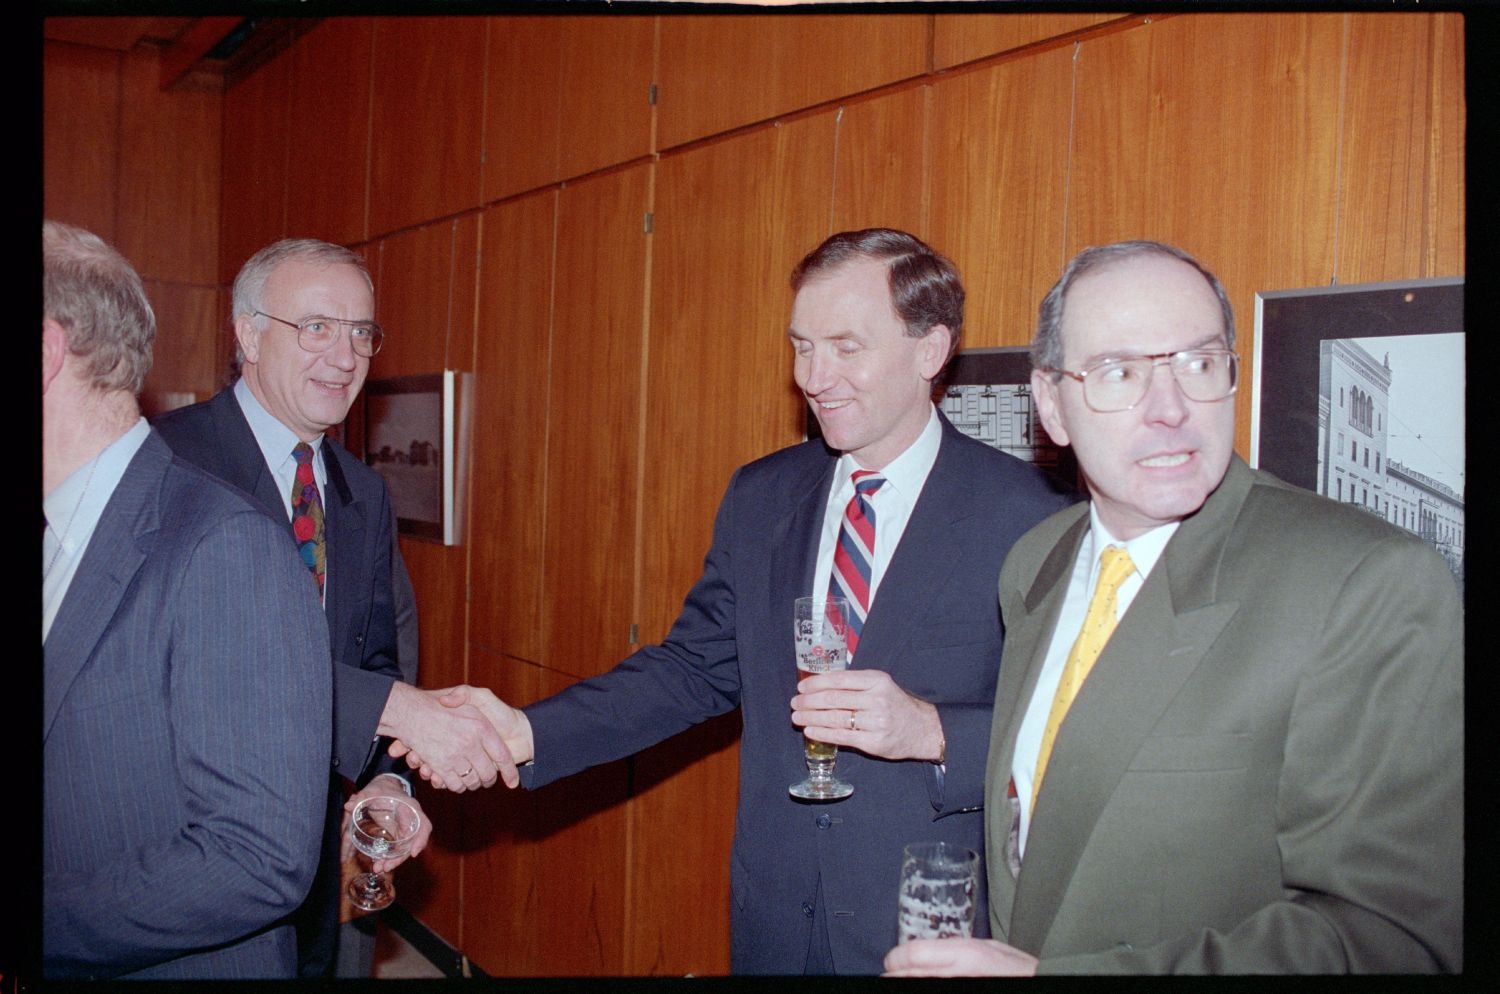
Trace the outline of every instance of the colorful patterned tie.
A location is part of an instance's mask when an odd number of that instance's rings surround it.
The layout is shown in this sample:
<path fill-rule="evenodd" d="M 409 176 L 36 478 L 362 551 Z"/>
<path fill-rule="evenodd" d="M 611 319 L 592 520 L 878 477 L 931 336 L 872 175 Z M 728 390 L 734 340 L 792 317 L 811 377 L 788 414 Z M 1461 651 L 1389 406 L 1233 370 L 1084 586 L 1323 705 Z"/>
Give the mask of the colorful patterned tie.
<path fill-rule="evenodd" d="M 1045 727 L 1039 751 L 1032 791 L 1032 809 L 1034 813 L 1038 793 L 1058 729 L 1095 661 L 1110 637 L 1116 624 L 1117 593 L 1120 585 L 1136 570 L 1128 552 L 1122 547 L 1108 546 L 1102 554 L 1100 575 L 1083 624 L 1066 662 Z"/>
<path fill-rule="evenodd" d="M 314 451 L 308 443 L 303 442 L 294 447 L 293 456 L 297 464 L 291 495 L 292 529 L 299 553 L 315 579 L 321 599 L 324 590 L 326 563 L 326 549 L 324 529 L 324 512 L 312 465 Z"/>
<path fill-rule="evenodd" d="M 834 553 L 829 592 L 831 596 L 843 596 L 848 600 L 850 608 L 847 641 L 848 657 L 852 660 L 871 602 L 871 583 L 876 520 L 872 500 L 873 494 L 885 483 L 885 478 L 867 470 L 856 470 L 852 475 L 855 491 L 846 508 Z"/>

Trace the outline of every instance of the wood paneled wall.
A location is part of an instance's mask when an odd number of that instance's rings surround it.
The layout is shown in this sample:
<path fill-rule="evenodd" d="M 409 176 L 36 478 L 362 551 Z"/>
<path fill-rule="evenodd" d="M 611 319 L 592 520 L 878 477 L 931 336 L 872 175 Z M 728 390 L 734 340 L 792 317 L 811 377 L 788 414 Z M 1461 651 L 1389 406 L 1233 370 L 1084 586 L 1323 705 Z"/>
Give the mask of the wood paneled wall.
<path fill-rule="evenodd" d="M 43 49 L 43 216 L 89 229 L 116 247 L 136 266 L 151 300 L 158 324 L 154 361 L 141 398 L 148 412 L 157 409 L 167 393 L 192 393 L 205 398 L 220 384 L 231 352 L 223 312 L 228 308 L 217 269 L 220 212 L 220 124 L 223 105 L 222 84 L 210 75 L 191 74 L 169 93 L 159 90 L 160 66 L 156 50 L 144 47 L 124 53 L 47 40 Z"/>
<path fill-rule="evenodd" d="M 137 76 L 99 54 L 48 46 L 48 207 L 67 201 L 159 278 L 202 279 L 203 244 L 218 245 L 221 282 L 258 246 L 284 234 L 310 234 L 363 247 L 374 263 L 381 317 L 392 333 L 372 375 L 471 371 L 475 420 L 465 542 L 453 549 L 403 542 L 421 608 L 424 684 L 471 680 L 523 704 L 606 668 L 639 643 L 662 638 L 699 569 L 717 502 L 734 466 L 801 437 L 803 408 L 791 382 L 785 335 L 791 264 L 830 231 L 879 224 L 909 228 L 955 258 L 969 286 L 968 346 L 1024 345 L 1041 295 L 1078 248 L 1124 237 L 1160 237 L 1193 251 L 1221 276 L 1238 311 L 1245 364 L 1251 360 L 1255 290 L 1462 273 L 1463 259 L 1463 22 L 1458 15 L 1309 14 L 530 17 L 470 19 L 327 19 L 223 98 L 222 226 L 168 209 L 182 195 L 142 173 L 120 141 L 204 130 L 212 110 L 196 105 L 123 110 Z M 726 972 L 729 850 L 735 800 L 737 717 L 728 715 L 637 756 L 538 791 L 423 797 L 437 825 L 432 850 L 403 872 L 403 903 L 494 975 Z M 160 172 L 193 190 L 214 185 L 170 162 Z M 1248 450 L 1249 391 L 1241 391 L 1239 449 Z M 579 543 L 582 519 L 608 543 Z"/>

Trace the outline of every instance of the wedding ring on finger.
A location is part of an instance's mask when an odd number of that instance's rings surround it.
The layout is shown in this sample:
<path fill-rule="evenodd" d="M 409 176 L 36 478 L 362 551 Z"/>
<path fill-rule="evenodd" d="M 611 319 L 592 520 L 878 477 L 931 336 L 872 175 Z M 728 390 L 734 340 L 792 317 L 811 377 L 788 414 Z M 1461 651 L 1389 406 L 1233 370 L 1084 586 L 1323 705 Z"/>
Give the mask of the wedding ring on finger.
<path fill-rule="evenodd" d="M 857 731 L 856 715 L 854 711 L 850 711 L 849 716 L 849 730 L 853 731 Z"/>

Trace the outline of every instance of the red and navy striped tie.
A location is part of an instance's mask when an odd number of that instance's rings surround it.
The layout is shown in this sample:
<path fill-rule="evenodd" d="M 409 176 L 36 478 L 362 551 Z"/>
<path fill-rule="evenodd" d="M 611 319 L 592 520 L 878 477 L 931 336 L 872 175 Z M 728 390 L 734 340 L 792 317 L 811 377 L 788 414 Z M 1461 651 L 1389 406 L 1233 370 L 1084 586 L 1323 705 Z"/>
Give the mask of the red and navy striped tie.
<path fill-rule="evenodd" d="M 871 584 L 874 555 L 876 517 L 872 502 L 873 494 L 885 483 L 885 478 L 867 470 L 856 470 L 852 475 L 855 491 L 846 508 L 833 558 L 833 565 L 830 580 L 830 595 L 846 597 L 851 615 L 848 620 L 847 643 L 849 655 L 852 660 L 871 602 Z"/>

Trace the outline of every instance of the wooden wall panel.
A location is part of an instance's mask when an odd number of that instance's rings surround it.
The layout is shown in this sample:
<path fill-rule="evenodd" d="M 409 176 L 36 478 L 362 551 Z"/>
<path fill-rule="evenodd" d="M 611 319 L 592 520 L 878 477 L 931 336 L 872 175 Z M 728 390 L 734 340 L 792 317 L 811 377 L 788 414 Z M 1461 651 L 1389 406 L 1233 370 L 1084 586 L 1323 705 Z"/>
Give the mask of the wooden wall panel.
<path fill-rule="evenodd" d="M 475 442 L 469 519 L 471 523 L 471 638 L 474 646 L 540 663 L 543 655 L 541 609 L 546 481 L 546 430 L 549 409 L 548 374 L 551 350 L 553 247 L 557 193 L 550 191 L 492 208 L 483 214 L 475 361 L 475 420 L 480 432 Z"/>
<path fill-rule="evenodd" d="M 1465 162 L 1467 112 L 1465 82 L 1465 23 L 1461 15 L 1450 13 L 1433 16 L 1433 65 L 1430 91 L 1434 128 L 1427 167 L 1430 175 L 1428 211 L 1432 228 L 1430 258 L 1425 264 L 1425 276 L 1459 275 L 1465 272 L 1466 237 Z"/>
<path fill-rule="evenodd" d="M 643 165 L 564 187 L 559 202 L 550 393 L 554 401 L 548 412 L 544 612 L 545 666 L 582 678 L 605 671 L 630 652 L 629 627 L 632 621 L 646 269 L 646 222 L 651 166 Z"/>
<path fill-rule="evenodd" d="M 655 17 L 497 17 L 488 20 L 490 52 L 486 76 L 487 89 L 484 182 L 484 199 L 492 200 L 643 156 L 650 151 L 652 109 L 648 101 L 655 49 Z"/>
<path fill-rule="evenodd" d="M 657 17 L 568 17 L 562 31 L 559 167 L 561 178 L 568 178 L 650 153 L 653 108 L 649 101 L 649 87 L 653 81 Z"/>
<path fill-rule="evenodd" d="M 556 898 L 539 892 L 538 884 L 539 837 L 536 830 L 538 795 L 524 789 L 511 790 L 499 785 L 487 790 L 460 795 L 463 807 L 461 829 L 463 912 L 460 936 L 455 942 L 474 963 L 492 976 L 533 976 L 543 974 L 541 949 L 547 946 L 567 946 L 573 937 L 542 932 L 537 926 L 542 900 Z M 520 705 L 541 699 L 542 671 L 538 667 L 475 645 L 471 654 L 471 682 L 491 688 L 501 699 Z"/>
<path fill-rule="evenodd" d="M 792 297 L 787 280 L 793 265 L 828 234 L 834 114 L 830 112 L 783 126 L 771 127 L 660 160 L 656 193 L 646 425 L 647 504 L 643 540 L 643 640 L 663 637 L 698 571 L 709 542 L 714 514 L 732 471 L 741 464 L 800 439 L 805 405 L 792 382 L 792 354 L 785 335 Z"/>
<path fill-rule="evenodd" d="M 225 94 L 221 158 L 221 234 L 219 252 L 221 282 L 231 283 L 243 264 L 259 249 L 287 235 L 288 170 L 293 148 L 299 147 L 291 140 L 289 108 L 293 56 L 285 51 Z"/>
<path fill-rule="evenodd" d="M 626 809 L 628 776 L 626 760 L 593 768 L 539 789 L 525 830 L 538 839 L 536 885 L 540 899 L 530 926 L 539 934 L 537 975 L 617 975 L 623 972 L 627 875 L 661 870 L 661 864 L 644 868 L 629 848 Z M 575 681 L 571 676 L 542 669 L 541 695 L 554 694 Z"/>
<path fill-rule="evenodd" d="M 1342 139 L 1337 275 L 1342 284 L 1461 273 L 1462 209 L 1453 194 L 1461 184 L 1464 109 L 1462 88 L 1461 23 L 1458 18 L 1417 18 L 1346 14 L 1348 65 Z M 1440 255 L 1453 268 L 1435 268 Z"/>
<path fill-rule="evenodd" d="M 726 16 L 663 16 L 660 27 L 658 149 L 663 149 L 923 73 L 927 68 L 930 19 L 924 15 L 809 15 L 793 17 L 753 14 Z"/>
<path fill-rule="evenodd" d="M 1085 42 L 1080 55 L 1074 159 L 1068 206 L 1067 252 L 1124 238 L 1154 238 L 1180 246 L 1201 259 L 1224 283 L 1243 333 L 1237 342 L 1245 383 L 1252 378 L 1254 293 L 1257 289 L 1305 286 L 1328 282 L 1332 275 L 1340 59 L 1344 21 L 1341 15 L 1274 14 L 1178 17 Z M 1248 453 L 1251 390 L 1237 393 L 1237 449 Z"/>
<path fill-rule="evenodd" d="M 143 403 L 154 407 L 156 396 L 167 393 L 192 392 L 198 400 L 208 399 L 225 381 L 228 372 L 221 343 L 228 343 L 227 307 L 220 308 L 221 299 L 227 305 L 227 296 L 213 287 L 201 287 L 146 279 L 144 285 L 157 320 L 157 338 L 153 353 L 153 363 L 143 390 Z"/>
<path fill-rule="evenodd" d="M 453 277 L 457 221 L 446 221 L 400 233 L 380 241 L 379 271 L 375 274 L 377 316 L 387 333 L 381 353 L 371 362 L 371 377 L 405 376 L 441 372 L 448 352 L 450 316 L 454 294 Z"/>
<path fill-rule="evenodd" d="M 1064 262 L 1063 233 L 1068 185 L 1068 122 L 1073 63 L 1070 47 L 940 80 L 933 85 L 931 136 L 931 243 L 956 261 L 967 288 L 964 346 L 1026 345 L 1031 339 L 1037 305 Z"/>
<path fill-rule="evenodd" d="M 297 237 L 313 237 L 347 245 L 368 237 L 367 213 L 371 143 L 371 110 L 374 18 L 326 18 L 296 42 L 292 58 L 288 145 L 292 151 L 288 167 L 287 231 Z M 409 127 L 402 124 L 386 140 L 403 141 Z"/>
<path fill-rule="evenodd" d="M 829 233 L 879 226 L 901 229 L 925 239 L 927 227 L 928 111 L 930 87 L 917 87 L 845 106 L 838 120 L 832 216 Z"/>
<path fill-rule="evenodd" d="M 559 178 L 558 154 L 562 120 L 560 111 L 563 89 L 561 36 L 569 19 L 554 17 L 488 17 L 488 55 L 485 74 L 485 108 L 483 200 L 491 201 L 552 183 Z"/>
<path fill-rule="evenodd" d="M 138 49 L 126 54 L 123 62 L 117 248 L 131 261 L 142 277 L 213 286 L 218 279 L 222 86 L 216 79 L 194 73 L 168 94 L 159 89 L 159 59 L 153 50 Z"/>
<path fill-rule="evenodd" d="M 43 216 L 85 228 L 111 244 L 116 242 L 116 210 L 120 117 L 121 56 L 115 52 L 49 41 L 43 45 Z"/>
<path fill-rule="evenodd" d="M 1123 15 L 1107 13 L 1054 14 L 962 13 L 938 14 L 933 17 L 933 69 L 943 69 L 1074 32 L 1116 19 Z"/>
<path fill-rule="evenodd" d="M 479 205 L 486 27 L 482 19 L 461 17 L 433 18 L 381 18 L 375 19 L 369 233 L 372 237 Z"/>

